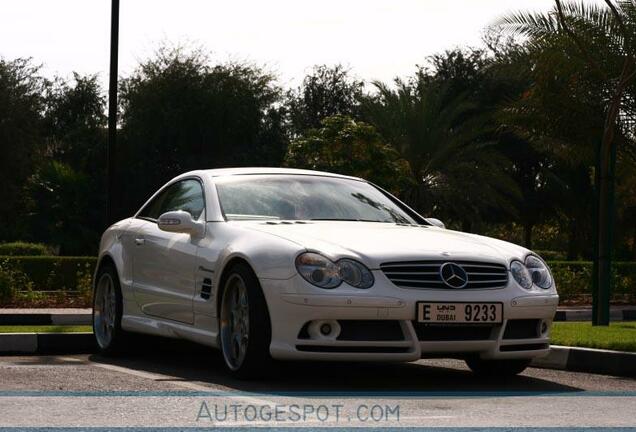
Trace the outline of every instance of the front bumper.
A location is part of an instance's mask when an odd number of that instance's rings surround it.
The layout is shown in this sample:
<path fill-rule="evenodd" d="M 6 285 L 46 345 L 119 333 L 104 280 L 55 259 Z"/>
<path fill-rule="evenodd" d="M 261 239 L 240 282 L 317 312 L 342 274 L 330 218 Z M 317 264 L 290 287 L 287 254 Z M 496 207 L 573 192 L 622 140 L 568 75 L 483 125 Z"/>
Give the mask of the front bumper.
<path fill-rule="evenodd" d="M 410 289 L 396 287 L 379 272 L 373 272 L 377 283 L 368 290 L 355 289 L 344 285 L 334 290 L 322 290 L 311 285 L 298 276 L 285 280 L 260 279 L 267 302 L 272 326 L 271 355 L 277 359 L 298 360 L 411 361 L 428 357 L 464 357 L 476 355 L 483 359 L 509 359 L 532 358 L 547 354 L 549 347 L 549 331 L 558 303 L 558 295 L 553 291 L 532 293 L 524 290 L 511 280 L 506 288 L 475 290 L 444 290 Z M 503 323 L 495 325 L 442 325 L 426 326 L 416 323 L 416 303 L 421 301 L 442 302 L 503 302 Z M 314 333 L 308 334 L 307 329 L 311 322 L 328 322 L 347 329 L 348 337 L 323 337 Z M 393 332 L 381 331 L 382 327 L 391 328 Z"/>

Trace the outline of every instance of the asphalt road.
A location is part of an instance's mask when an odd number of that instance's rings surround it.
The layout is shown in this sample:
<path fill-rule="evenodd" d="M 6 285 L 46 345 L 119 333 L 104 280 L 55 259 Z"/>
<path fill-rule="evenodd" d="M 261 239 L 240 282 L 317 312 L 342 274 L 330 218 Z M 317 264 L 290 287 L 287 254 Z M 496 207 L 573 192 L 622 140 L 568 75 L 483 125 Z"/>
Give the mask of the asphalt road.
<path fill-rule="evenodd" d="M 219 353 L 188 344 L 159 340 L 123 357 L 106 358 L 95 355 L 0 357 L 0 426 L 102 426 L 106 427 L 173 426 L 339 426 L 416 426 L 541 427 L 636 426 L 636 380 L 623 378 L 530 368 L 521 376 L 506 380 L 492 380 L 474 377 L 459 360 L 424 360 L 411 364 L 319 363 L 288 363 L 277 365 L 266 379 L 254 382 L 236 381 L 225 372 Z"/>

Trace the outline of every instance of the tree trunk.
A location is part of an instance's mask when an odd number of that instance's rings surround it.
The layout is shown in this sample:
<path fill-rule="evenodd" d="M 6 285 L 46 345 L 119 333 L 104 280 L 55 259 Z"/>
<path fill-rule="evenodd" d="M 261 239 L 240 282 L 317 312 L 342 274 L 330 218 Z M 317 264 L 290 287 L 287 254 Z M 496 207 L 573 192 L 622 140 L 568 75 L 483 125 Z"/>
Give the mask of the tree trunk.
<path fill-rule="evenodd" d="M 532 249 L 532 236 L 533 224 L 528 222 L 527 221 L 524 225 L 524 244 L 527 249 Z"/>
<path fill-rule="evenodd" d="M 575 217 L 571 217 L 568 222 L 568 239 L 567 252 L 566 259 L 570 261 L 575 260 L 579 257 L 577 253 L 578 249 L 578 225 Z"/>
<path fill-rule="evenodd" d="M 595 298 L 593 304 L 593 325 L 609 325 L 612 256 L 613 242 L 613 230 L 615 215 L 614 205 L 615 185 L 616 146 L 615 133 L 623 95 L 627 83 L 624 77 L 627 70 L 632 70 L 631 61 L 626 60 L 621 78 L 608 107 L 598 161 L 599 171 L 599 184 L 597 208 L 597 254 L 595 258 L 596 272 Z"/>

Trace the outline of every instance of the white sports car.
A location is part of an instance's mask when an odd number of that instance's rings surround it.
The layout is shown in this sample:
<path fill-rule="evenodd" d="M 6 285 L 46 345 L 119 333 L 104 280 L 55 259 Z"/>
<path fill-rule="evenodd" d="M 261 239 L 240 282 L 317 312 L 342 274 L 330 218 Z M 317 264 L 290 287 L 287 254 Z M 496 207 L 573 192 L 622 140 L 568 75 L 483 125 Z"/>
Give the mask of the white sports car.
<path fill-rule="evenodd" d="M 136 214 L 109 227 L 102 237 L 95 279 L 93 326 L 98 345 L 104 353 L 118 352 L 124 345 L 129 332 L 182 338 L 221 349 L 228 369 L 239 376 L 249 376 L 261 371 L 270 360 L 414 361 L 424 357 L 463 358 L 476 373 L 507 375 L 520 373 L 533 358 L 548 353 L 549 331 L 559 300 L 550 271 L 540 257 L 517 245 L 485 237 L 448 230 L 438 220 L 424 218 L 389 193 L 362 179 L 327 173 L 287 169 L 249 168 L 192 171 L 170 181 L 151 197 Z"/>

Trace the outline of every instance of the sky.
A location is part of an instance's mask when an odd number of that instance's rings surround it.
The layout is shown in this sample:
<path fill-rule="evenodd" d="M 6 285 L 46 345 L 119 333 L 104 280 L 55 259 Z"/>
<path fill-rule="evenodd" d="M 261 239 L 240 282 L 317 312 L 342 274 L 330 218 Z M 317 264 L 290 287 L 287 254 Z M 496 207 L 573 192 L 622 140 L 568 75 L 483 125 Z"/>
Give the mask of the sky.
<path fill-rule="evenodd" d="M 457 47 L 478 46 L 485 28 L 499 17 L 511 11 L 524 10 L 547 10 L 553 6 L 553 0 L 226 0 L 120 0 L 120 76 L 126 76 L 161 44 L 201 47 L 210 52 L 213 61 L 244 60 L 258 64 L 277 74 L 282 86 L 296 86 L 314 64 L 345 64 L 357 77 L 367 80 L 379 79 L 385 81 L 413 73 L 416 64 L 424 64 L 427 56 Z M 11 59 L 18 57 L 32 57 L 35 62 L 44 66 L 43 71 L 47 76 L 59 75 L 68 78 L 73 72 L 98 74 L 103 83 L 108 81 L 110 24 L 110 0 L 2 0 L 0 7 L 0 57 Z"/>

